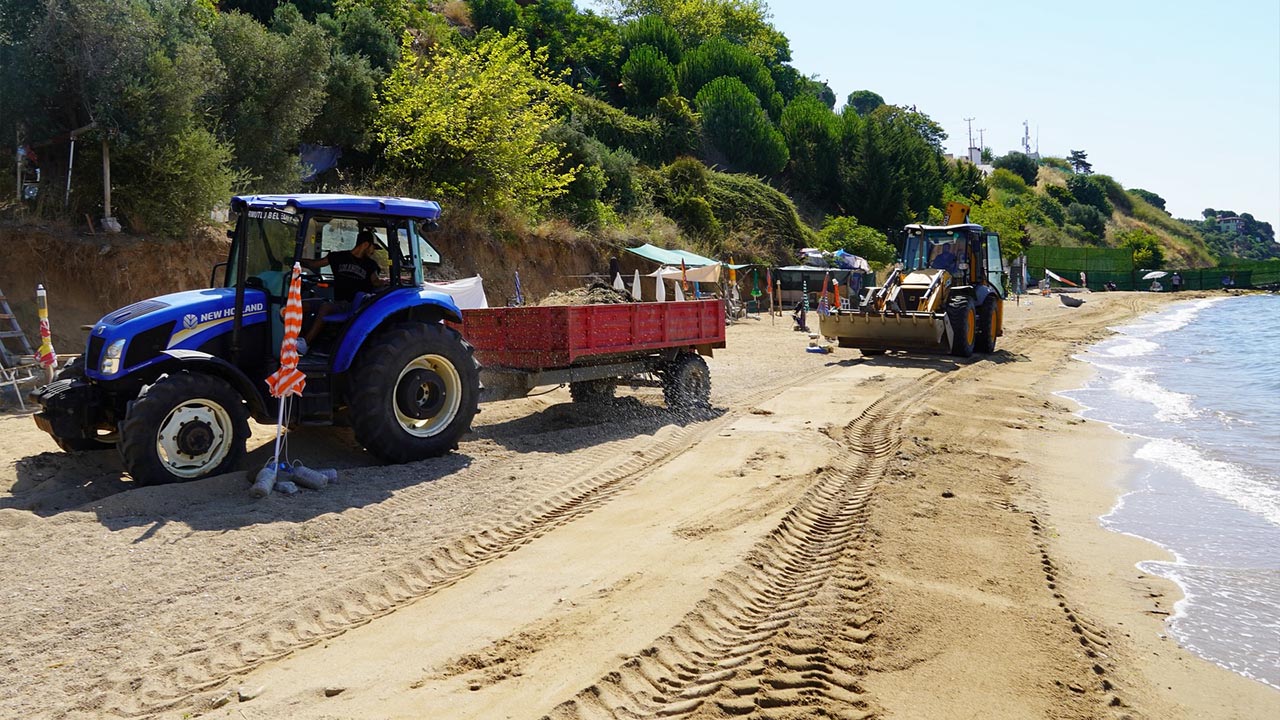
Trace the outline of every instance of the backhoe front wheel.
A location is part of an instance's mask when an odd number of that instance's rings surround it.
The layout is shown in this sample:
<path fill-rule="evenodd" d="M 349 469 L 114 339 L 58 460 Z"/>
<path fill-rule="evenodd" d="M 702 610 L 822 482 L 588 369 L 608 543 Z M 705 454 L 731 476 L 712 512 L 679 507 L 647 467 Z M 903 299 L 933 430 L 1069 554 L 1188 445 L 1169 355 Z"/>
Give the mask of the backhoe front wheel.
<path fill-rule="evenodd" d="M 147 485 L 194 480 L 231 471 L 243 457 L 248 434 L 247 412 L 240 396 L 227 382 L 215 376 L 199 373 L 179 373 L 165 376 L 145 389 L 138 399 L 131 404 L 120 427 L 119 450 L 126 467 L 137 485 Z"/>
<path fill-rule="evenodd" d="M 953 332 L 950 354 L 960 357 L 970 357 L 974 351 L 977 331 L 975 307 L 972 299 L 967 297 L 955 297 L 950 301 L 947 311 L 947 317 Z"/>
<path fill-rule="evenodd" d="M 997 307 L 995 299 L 988 299 L 976 313 L 977 327 L 975 350 L 980 353 L 989 354 L 995 351 L 999 320 Z"/>
<path fill-rule="evenodd" d="M 380 459 L 391 462 L 407 462 L 442 455 L 456 448 L 461 435 L 469 430 L 477 408 L 479 386 L 478 371 L 471 348 L 455 331 L 440 324 L 401 323 L 381 334 L 364 349 L 349 379 L 349 402 L 351 424 L 358 442 Z"/>

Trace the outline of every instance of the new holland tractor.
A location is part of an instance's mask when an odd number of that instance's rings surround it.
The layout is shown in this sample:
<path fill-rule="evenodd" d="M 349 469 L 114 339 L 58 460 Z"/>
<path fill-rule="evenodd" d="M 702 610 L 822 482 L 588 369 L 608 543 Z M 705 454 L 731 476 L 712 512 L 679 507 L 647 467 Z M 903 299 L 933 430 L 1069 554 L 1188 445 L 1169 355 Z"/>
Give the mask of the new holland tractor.
<path fill-rule="evenodd" d="M 423 289 L 424 264 L 439 264 L 440 256 L 423 235 L 441 215 L 438 203 L 406 198 L 303 194 L 234 197 L 230 205 L 237 218 L 228 261 L 213 268 L 215 287 L 150 298 L 107 314 L 93 326 L 83 358 L 66 367 L 55 381 L 32 393 L 42 408 L 34 420 L 65 450 L 118 449 L 130 474 L 139 485 L 192 480 L 233 470 L 244 455 L 250 417 L 267 424 L 276 422 L 279 401 L 268 394 L 265 379 L 278 367 L 283 330 L 282 313 L 293 263 L 353 248 L 359 236 L 375 235 L 373 258 L 387 271 L 382 285 L 343 304 L 333 303 L 335 279 L 330 268 L 303 275 L 304 312 L 309 316 L 326 307 L 321 333 L 298 366 L 306 375 L 305 392 L 288 403 L 287 425 L 350 424 L 359 443 L 375 456 L 394 463 L 439 456 L 454 449 L 477 411 L 480 382 L 471 347 L 444 321 L 461 322 L 461 313 L 449 295 Z"/>
<path fill-rule="evenodd" d="M 980 224 L 965 223 L 941 226 L 908 224 L 899 261 L 882 286 L 867 288 L 857 300 L 856 307 L 835 310 L 818 321 L 821 335 L 836 339 L 840 347 L 860 348 L 864 354 L 878 354 L 890 350 L 917 350 L 945 352 L 962 357 L 994 351 L 997 338 L 1003 334 L 1003 302 L 1004 272 L 998 234 L 987 232 Z"/>

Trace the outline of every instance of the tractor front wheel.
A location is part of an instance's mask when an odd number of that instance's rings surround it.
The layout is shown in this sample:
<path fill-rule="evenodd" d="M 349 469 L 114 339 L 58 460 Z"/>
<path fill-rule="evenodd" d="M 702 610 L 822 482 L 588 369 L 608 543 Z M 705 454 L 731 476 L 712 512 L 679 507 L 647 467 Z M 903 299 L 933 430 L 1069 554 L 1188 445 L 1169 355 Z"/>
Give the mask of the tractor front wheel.
<path fill-rule="evenodd" d="M 349 379 L 349 415 L 356 439 L 374 455 L 388 462 L 408 462 L 442 455 L 456 448 L 460 437 L 469 430 L 477 409 L 479 389 L 478 369 L 471 348 L 457 332 L 441 324 L 400 323 L 381 334 L 364 349 Z"/>
<path fill-rule="evenodd" d="M 53 441 L 65 452 L 80 452 L 108 450 L 115 447 L 115 442 L 96 438 L 64 437 L 51 433 Z M 82 356 L 74 359 L 62 368 L 55 376 L 54 382 L 62 380 L 77 380 L 84 377 L 84 361 Z"/>
<path fill-rule="evenodd" d="M 225 381 L 215 376 L 199 373 L 178 373 L 163 377 L 145 389 L 137 400 L 132 402 L 120 427 L 119 449 L 125 466 L 137 484 L 147 485 L 194 480 L 231 471 L 243 457 L 249 432 L 246 409 L 239 394 Z"/>
<path fill-rule="evenodd" d="M 995 351 L 997 337 L 998 317 L 995 299 L 988 299 L 977 312 L 977 330 L 976 351 L 985 354 L 989 354 Z"/>
<path fill-rule="evenodd" d="M 950 350 L 952 355 L 967 358 L 973 354 L 976 340 L 976 316 L 974 304 L 971 298 L 961 296 L 952 298 L 947 310 L 947 317 L 953 332 L 952 342 Z"/>

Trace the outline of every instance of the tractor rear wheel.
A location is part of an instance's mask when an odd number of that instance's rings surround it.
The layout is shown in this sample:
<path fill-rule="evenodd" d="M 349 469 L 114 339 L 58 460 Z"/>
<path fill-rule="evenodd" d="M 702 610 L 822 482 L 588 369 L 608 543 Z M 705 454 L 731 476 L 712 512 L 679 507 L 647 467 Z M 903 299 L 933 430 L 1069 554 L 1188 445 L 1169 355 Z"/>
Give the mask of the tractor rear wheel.
<path fill-rule="evenodd" d="M 960 357 L 969 357 L 973 354 L 976 340 L 976 316 L 973 299 L 963 296 L 957 296 L 950 300 L 947 311 L 947 317 L 953 331 L 952 341 L 950 351 L 952 355 Z"/>
<path fill-rule="evenodd" d="M 246 409 L 240 395 L 223 379 L 203 373 L 177 373 L 165 376 L 143 390 L 138 399 L 131 403 L 121 424 L 119 449 L 125 466 L 138 486 L 195 480 L 232 471 L 243 457 L 249 432 Z"/>
<path fill-rule="evenodd" d="M 997 338 L 997 329 L 998 317 L 995 299 L 988 299 L 977 312 L 976 318 L 977 322 L 977 328 L 975 349 L 978 353 L 988 354 L 994 352 Z"/>
<path fill-rule="evenodd" d="M 678 412 L 689 413 L 710 408 L 710 398 L 711 382 L 709 369 L 704 359 L 699 354 L 684 352 L 672 361 L 663 372 L 664 378 L 664 395 L 669 408 Z"/>
<path fill-rule="evenodd" d="M 456 331 L 441 324 L 401 323 L 380 334 L 363 349 L 358 363 L 349 377 L 349 417 L 357 440 L 372 454 L 388 462 L 407 462 L 441 455 L 457 448 L 459 438 L 469 430 L 477 409 L 479 389 L 478 367 L 471 347 Z"/>
<path fill-rule="evenodd" d="M 569 389 L 572 400 L 576 403 L 606 403 L 615 397 L 616 385 L 612 380 L 605 379 L 570 382 Z"/>

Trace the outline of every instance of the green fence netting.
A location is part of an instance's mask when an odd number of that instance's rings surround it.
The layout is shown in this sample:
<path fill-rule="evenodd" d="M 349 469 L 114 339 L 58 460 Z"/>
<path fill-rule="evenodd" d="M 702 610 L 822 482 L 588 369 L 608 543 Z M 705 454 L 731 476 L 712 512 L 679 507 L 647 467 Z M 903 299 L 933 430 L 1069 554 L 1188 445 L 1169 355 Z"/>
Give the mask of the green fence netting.
<path fill-rule="evenodd" d="M 1143 278 L 1150 270 L 1134 267 L 1131 251 L 1123 249 L 1031 246 L 1026 251 L 1029 278 L 1032 285 L 1045 276 L 1045 269 L 1050 270 L 1073 282 L 1079 282 L 1080 271 L 1085 271 L 1089 289 L 1100 290 L 1112 282 L 1117 290 L 1144 290 L 1151 287 L 1152 281 Z M 1211 268 L 1182 269 L 1172 268 L 1163 269 L 1168 274 L 1158 280 L 1165 290 L 1171 289 L 1171 277 L 1176 272 L 1182 276 L 1182 288 L 1186 290 L 1209 290 L 1227 287 L 1242 288 L 1280 288 L 1280 260 L 1227 262 Z"/>

